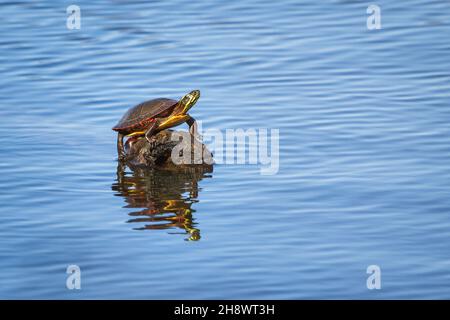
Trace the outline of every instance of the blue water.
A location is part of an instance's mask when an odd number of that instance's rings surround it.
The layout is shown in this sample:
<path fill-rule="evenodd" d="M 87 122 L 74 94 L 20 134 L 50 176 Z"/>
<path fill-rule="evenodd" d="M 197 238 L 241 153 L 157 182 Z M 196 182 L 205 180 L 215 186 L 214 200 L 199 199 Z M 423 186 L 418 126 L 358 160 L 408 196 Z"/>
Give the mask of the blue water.
<path fill-rule="evenodd" d="M 74 1 L 14 1 L 1 3 L 0 59 L 0 298 L 76 299 L 107 298 L 194 299 L 407 298 L 450 298 L 450 1 L 413 0 L 407 2 L 376 1 L 381 8 L 381 30 L 367 30 L 367 3 L 355 1 L 249 1 L 75 1 L 81 7 L 81 30 L 66 29 L 66 7 Z M 110 129 L 130 106 L 158 96 L 177 99 L 192 89 L 200 89 L 203 95 L 190 113 L 203 123 L 203 129 L 270 128 L 280 129 L 280 169 L 276 175 L 261 175 L 258 165 L 216 164 L 212 172 L 189 174 L 158 172 L 140 175 L 127 170 L 120 184 L 117 175 L 116 134 Z M 66 289 L 66 267 L 74 263 L 81 268 L 81 290 Z M 373 263 L 381 268 L 381 290 L 366 289 L 366 268 Z M 200 236 L 195 241 L 187 241 L 192 231 Z"/>

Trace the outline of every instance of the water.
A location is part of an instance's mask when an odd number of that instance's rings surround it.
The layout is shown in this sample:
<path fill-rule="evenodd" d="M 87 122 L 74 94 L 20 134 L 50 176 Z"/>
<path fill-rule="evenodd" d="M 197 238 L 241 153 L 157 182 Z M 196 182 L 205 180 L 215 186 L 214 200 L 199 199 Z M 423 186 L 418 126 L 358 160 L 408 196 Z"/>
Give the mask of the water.
<path fill-rule="evenodd" d="M 281 1 L 248 1 L 168 2 L 126 1 L 76 1 L 81 8 L 81 30 L 66 29 L 66 2 L 42 1 L 5 2 L 1 4 L 0 153 L 0 226 L 0 298 L 81 298 L 224 299 L 239 298 L 272 299 L 325 298 L 450 298 L 450 42 L 450 1 L 415 1 L 403 2 L 376 1 L 382 11 L 382 30 L 366 30 L 367 3 L 351 1 Z M 203 95 L 191 112 L 206 128 L 278 128 L 280 132 L 280 167 L 277 175 L 261 175 L 259 166 L 216 164 L 211 172 L 157 172 L 142 174 L 126 171 L 118 180 L 114 125 L 127 108 L 148 99 L 158 97 L 178 98 L 197 87 Z M 66 289 L 66 267 L 74 263 L 82 269 L 82 290 Z M 366 268 L 374 263 L 382 269 L 382 290 L 368 290 Z"/>

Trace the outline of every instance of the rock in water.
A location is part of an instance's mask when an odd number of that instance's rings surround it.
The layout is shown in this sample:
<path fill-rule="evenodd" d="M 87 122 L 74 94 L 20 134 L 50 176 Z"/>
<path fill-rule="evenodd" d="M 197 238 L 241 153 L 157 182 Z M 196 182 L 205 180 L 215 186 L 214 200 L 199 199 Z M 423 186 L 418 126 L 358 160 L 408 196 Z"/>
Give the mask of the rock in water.
<path fill-rule="evenodd" d="M 183 170 L 197 166 L 213 166 L 213 158 L 212 154 L 205 145 L 195 138 L 188 132 L 183 131 L 163 130 L 155 135 L 152 145 L 143 137 L 131 138 L 125 144 L 126 155 L 125 162 L 131 169 L 138 168 L 150 168 L 179 169 Z"/>

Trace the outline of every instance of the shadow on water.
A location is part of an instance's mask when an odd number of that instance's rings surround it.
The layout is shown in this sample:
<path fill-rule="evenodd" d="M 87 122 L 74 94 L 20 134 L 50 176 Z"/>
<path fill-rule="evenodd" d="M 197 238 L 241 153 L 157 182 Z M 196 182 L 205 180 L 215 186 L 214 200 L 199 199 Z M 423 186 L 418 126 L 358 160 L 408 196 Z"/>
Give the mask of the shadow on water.
<path fill-rule="evenodd" d="M 212 166 L 202 166 L 188 167 L 173 169 L 149 169 L 133 168 L 130 172 L 125 171 L 125 165 L 119 163 L 117 170 L 117 180 L 112 186 L 112 190 L 116 192 L 116 195 L 122 196 L 127 204 L 124 208 L 132 209 L 128 213 L 131 218 L 126 222 L 144 226 L 134 227 L 133 230 L 143 230 L 182 229 L 184 232 L 168 232 L 171 234 L 183 234 L 188 236 L 185 240 L 196 241 L 201 238 L 200 232 L 193 216 L 195 210 L 191 208 L 193 204 L 199 202 L 198 198 L 200 189 L 198 185 L 199 181 L 205 178 L 210 178 L 213 170 Z"/>

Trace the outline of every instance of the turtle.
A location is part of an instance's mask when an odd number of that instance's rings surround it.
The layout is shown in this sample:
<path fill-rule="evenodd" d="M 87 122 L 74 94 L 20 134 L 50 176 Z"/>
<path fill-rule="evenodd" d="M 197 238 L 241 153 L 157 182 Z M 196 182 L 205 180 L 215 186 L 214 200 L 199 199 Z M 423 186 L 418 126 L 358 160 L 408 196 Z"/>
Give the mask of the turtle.
<path fill-rule="evenodd" d="M 159 131 L 173 127 L 183 123 L 187 123 L 189 127 L 189 131 L 193 136 L 197 136 L 197 125 L 195 119 L 187 113 L 190 110 L 200 97 L 200 90 L 193 90 L 178 101 L 166 98 L 158 98 L 141 103 L 129 109 L 120 120 L 111 130 L 118 132 L 117 145 L 119 159 L 125 159 L 125 152 L 123 146 L 123 139 L 125 136 L 130 137 L 144 136 L 152 146 L 154 142 L 152 138 Z"/>

